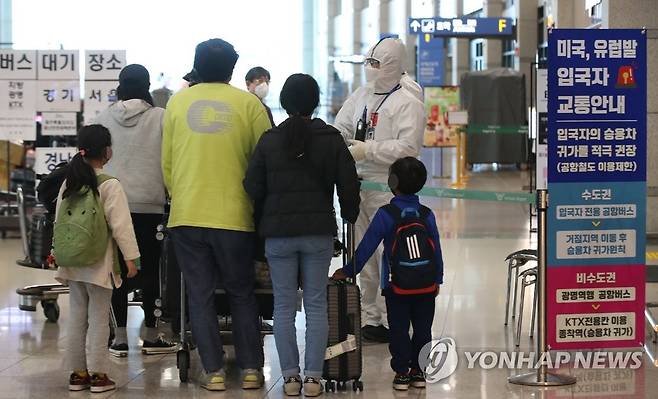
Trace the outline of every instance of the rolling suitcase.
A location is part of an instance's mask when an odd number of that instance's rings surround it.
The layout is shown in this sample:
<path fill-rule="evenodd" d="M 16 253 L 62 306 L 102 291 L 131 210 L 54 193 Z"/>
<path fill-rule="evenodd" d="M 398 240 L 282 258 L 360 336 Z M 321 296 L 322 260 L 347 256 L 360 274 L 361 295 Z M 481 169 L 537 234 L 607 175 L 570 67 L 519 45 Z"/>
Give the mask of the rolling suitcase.
<path fill-rule="evenodd" d="M 29 242 L 30 258 L 33 267 L 45 269 L 49 267 L 48 264 L 47 259 L 51 251 L 54 221 L 54 217 L 48 212 L 41 208 L 36 208 L 32 216 L 32 219 L 30 227 Z"/>
<path fill-rule="evenodd" d="M 328 347 L 324 364 L 323 377 L 326 381 L 325 388 L 327 392 L 343 391 L 347 390 L 347 382 L 351 381 L 353 391 L 363 391 L 363 384 L 360 380 L 362 373 L 361 305 L 359 288 L 356 284 L 355 276 L 348 281 L 340 282 L 330 280 L 327 289 L 328 317 L 329 330 L 328 337 Z M 354 236 L 354 226 L 349 224 L 343 229 L 347 252 L 343 257 L 344 264 L 353 258 L 355 249 Z"/>

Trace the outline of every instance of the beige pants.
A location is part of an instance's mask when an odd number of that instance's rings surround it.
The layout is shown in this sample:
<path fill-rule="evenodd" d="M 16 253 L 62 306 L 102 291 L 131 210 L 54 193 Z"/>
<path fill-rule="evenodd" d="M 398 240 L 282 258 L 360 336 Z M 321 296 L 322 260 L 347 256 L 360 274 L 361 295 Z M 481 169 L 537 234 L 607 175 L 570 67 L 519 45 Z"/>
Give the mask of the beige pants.
<path fill-rule="evenodd" d="M 109 315 L 111 303 L 112 290 L 89 283 L 74 281 L 68 281 L 70 292 L 69 296 L 70 306 L 70 314 L 68 326 L 68 347 L 67 356 L 68 364 L 71 370 L 87 370 L 94 372 L 106 373 L 108 369 L 107 361 L 108 355 L 107 346 L 110 332 L 109 325 Z"/>

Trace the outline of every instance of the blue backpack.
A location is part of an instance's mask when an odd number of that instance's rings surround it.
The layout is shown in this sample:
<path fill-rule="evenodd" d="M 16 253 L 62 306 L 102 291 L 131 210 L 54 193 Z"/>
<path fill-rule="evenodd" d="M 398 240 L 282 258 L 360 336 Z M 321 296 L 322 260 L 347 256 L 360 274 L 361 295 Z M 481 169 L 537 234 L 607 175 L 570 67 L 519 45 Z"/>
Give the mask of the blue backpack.
<path fill-rule="evenodd" d="M 389 280 L 393 293 L 400 295 L 409 295 L 432 294 L 437 290 L 436 275 L 435 244 L 430 234 L 427 224 L 427 219 L 431 212 L 429 208 L 421 205 L 419 209 L 410 208 L 400 209 L 391 203 L 382 208 L 395 220 L 395 231 L 389 267 L 390 273 Z"/>

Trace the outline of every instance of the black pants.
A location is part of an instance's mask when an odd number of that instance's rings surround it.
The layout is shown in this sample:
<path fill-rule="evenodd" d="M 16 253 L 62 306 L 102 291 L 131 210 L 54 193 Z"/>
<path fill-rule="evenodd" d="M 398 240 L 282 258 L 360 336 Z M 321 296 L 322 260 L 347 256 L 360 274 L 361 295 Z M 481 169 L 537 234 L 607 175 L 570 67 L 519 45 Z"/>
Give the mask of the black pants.
<path fill-rule="evenodd" d="M 398 295 L 389 291 L 384 293 L 386 304 L 390 338 L 389 349 L 392 356 L 391 367 L 397 373 L 407 373 L 409 368 L 420 369 L 418 359 L 419 354 L 424 345 L 432 340 L 432 326 L 435 309 L 435 298 L 434 294 L 414 295 Z M 409 336 L 410 323 L 413 328 L 413 337 Z"/>
<path fill-rule="evenodd" d="M 193 227 L 175 227 L 170 232 L 175 246 L 177 258 L 185 280 L 192 333 L 195 339 L 204 369 L 208 372 L 214 372 L 224 367 L 224 353 L 219 330 L 215 298 L 217 283 L 221 281 L 229 298 L 232 320 L 232 330 L 238 368 L 244 369 L 261 368 L 264 362 L 258 317 L 259 311 L 254 292 L 254 234 L 245 232 Z"/>
<path fill-rule="evenodd" d="M 141 258 L 140 256 L 141 267 L 136 277 L 130 279 L 126 278 L 127 269 L 121 253 L 119 257 L 123 284 L 118 288 L 113 289 L 112 304 L 118 327 L 127 327 L 128 294 L 137 288 L 142 290 L 145 327 L 156 327 L 156 318 L 154 314 L 155 302 L 159 297 L 159 263 L 161 252 L 161 243 L 156 238 L 157 226 L 163 221 L 163 214 L 142 214 L 132 213 L 131 215 Z"/>

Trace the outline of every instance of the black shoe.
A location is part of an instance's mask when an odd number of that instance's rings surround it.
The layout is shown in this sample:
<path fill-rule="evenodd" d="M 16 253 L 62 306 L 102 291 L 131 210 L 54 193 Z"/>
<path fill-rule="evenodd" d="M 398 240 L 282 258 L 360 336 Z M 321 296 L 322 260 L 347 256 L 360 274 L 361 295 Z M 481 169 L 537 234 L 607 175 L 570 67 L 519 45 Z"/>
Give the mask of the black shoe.
<path fill-rule="evenodd" d="M 175 353 L 178 349 L 178 344 L 166 341 L 160 336 L 154 341 L 143 340 L 142 353 L 147 355 L 164 354 Z"/>
<path fill-rule="evenodd" d="M 362 328 L 361 333 L 362 331 L 362 337 L 366 340 L 379 343 L 389 343 L 389 330 L 383 326 L 377 326 L 367 325 Z"/>
<path fill-rule="evenodd" d="M 109 351 L 113 356 L 120 357 L 127 357 L 129 348 L 127 343 L 122 343 L 120 344 L 112 344 L 109 349 Z"/>
<path fill-rule="evenodd" d="M 409 388 L 411 381 L 411 379 L 408 374 L 403 374 L 397 373 L 393 381 L 393 387 L 395 390 L 402 391 L 407 391 Z"/>
<path fill-rule="evenodd" d="M 412 369 L 409 375 L 411 381 L 410 384 L 412 387 L 421 389 L 426 388 L 426 382 L 425 377 L 423 372 L 417 369 Z"/>

